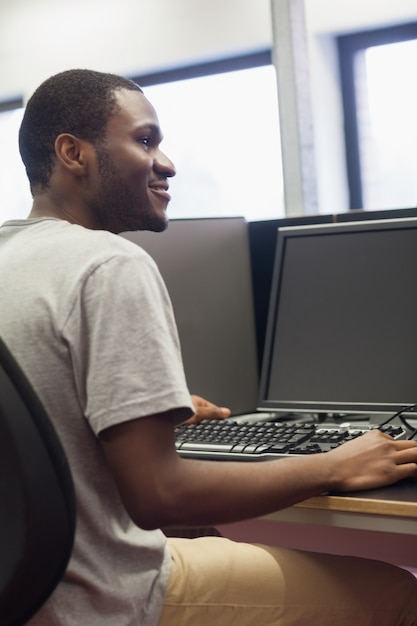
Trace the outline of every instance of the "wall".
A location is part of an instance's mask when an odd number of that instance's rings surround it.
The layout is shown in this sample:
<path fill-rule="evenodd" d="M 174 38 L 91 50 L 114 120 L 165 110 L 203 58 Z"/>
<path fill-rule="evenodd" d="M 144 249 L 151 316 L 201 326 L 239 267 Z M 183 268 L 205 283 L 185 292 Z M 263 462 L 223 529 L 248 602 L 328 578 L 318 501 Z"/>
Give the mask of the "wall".
<path fill-rule="evenodd" d="M 270 0 L 101 0 L 0 0 L 0 100 L 22 95 L 26 99 L 38 84 L 50 74 L 72 67 L 87 67 L 129 75 L 138 74 L 261 49 L 272 45 Z M 316 150 L 320 213 L 333 213 L 347 209 L 347 195 L 343 141 L 343 122 L 333 33 L 417 20 L 417 3 L 413 0 L 337 0 L 305 0 L 306 20 L 309 39 L 312 101 Z"/>
<path fill-rule="evenodd" d="M 84 67 L 127 74 L 138 74 L 162 68 L 177 66 L 266 47 L 271 43 L 269 0 L 211 0 L 209 4 L 203 0 L 74 0 L 70 2 L 56 0 L 1 0 L 0 5 L 0 98 L 22 93 L 27 96 L 38 83 L 51 74 L 72 67 Z"/>

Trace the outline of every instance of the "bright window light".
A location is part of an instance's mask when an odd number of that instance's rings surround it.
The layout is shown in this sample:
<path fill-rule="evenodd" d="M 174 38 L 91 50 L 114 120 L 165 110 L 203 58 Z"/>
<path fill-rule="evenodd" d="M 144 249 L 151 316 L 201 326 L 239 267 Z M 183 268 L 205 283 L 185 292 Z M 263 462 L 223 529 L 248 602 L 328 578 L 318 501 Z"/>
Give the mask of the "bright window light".
<path fill-rule="evenodd" d="M 177 175 L 171 182 L 172 200 L 168 209 L 170 218 L 243 216 L 249 221 L 254 220 L 273 219 L 284 216 L 284 198 L 275 71 L 272 65 L 155 85 L 144 88 L 145 94 L 156 109 L 164 136 L 162 149 L 176 165 Z"/>
<path fill-rule="evenodd" d="M 417 53 L 417 39 L 392 44 L 373 46 L 366 49 L 363 62 L 358 54 L 357 67 L 362 78 L 359 82 L 360 96 L 357 100 L 363 104 L 358 111 L 359 127 L 359 135 L 364 208 L 372 209 L 404 208 L 417 206 L 417 164 L 415 153 L 417 138 L 416 112 L 417 108 L 417 87 L 414 78 Z"/>
<path fill-rule="evenodd" d="M 169 208 L 169 218 L 244 216 L 248 221 L 270 219 L 284 216 L 284 200 L 275 69 L 270 65 L 145 87 L 145 94 L 156 108 L 164 135 L 162 149 L 176 164 L 177 174 L 170 184 L 172 199 Z M 2 150 L 0 176 L 0 223 L 8 219 L 26 217 L 30 210 L 32 200 L 24 168 L 18 150 L 18 132 L 24 109 L 14 109 L 0 114 L 0 139 Z"/>
<path fill-rule="evenodd" d="M 23 115 L 24 108 L 20 108 L 0 113 L 0 144 L 2 148 L 0 155 L 0 224 L 9 219 L 20 218 L 25 218 L 30 211 L 32 202 L 29 185 L 26 175 L 25 169 L 21 160 L 18 148 L 18 132 Z"/>

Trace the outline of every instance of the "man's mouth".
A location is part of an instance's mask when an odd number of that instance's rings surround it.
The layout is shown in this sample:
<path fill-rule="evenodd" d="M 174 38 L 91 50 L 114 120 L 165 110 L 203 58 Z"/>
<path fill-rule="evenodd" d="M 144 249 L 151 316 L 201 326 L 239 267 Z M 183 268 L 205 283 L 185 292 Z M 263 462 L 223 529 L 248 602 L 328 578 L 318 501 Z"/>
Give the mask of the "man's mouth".
<path fill-rule="evenodd" d="M 161 185 L 153 185 L 149 186 L 150 191 L 152 192 L 159 197 L 163 198 L 167 201 L 169 202 L 171 200 L 171 196 L 168 192 L 168 185 L 164 184 L 159 184 Z"/>

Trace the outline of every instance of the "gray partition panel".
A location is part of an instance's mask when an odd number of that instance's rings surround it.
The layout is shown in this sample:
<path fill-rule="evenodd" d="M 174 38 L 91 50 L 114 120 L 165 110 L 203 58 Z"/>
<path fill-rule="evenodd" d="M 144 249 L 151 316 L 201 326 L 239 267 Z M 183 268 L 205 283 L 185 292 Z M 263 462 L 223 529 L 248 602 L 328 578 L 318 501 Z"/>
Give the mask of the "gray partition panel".
<path fill-rule="evenodd" d="M 123 233 L 124 237 L 143 247 L 155 260 L 166 283 L 172 301 L 180 337 L 185 370 L 191 393 L 201 395 L 218 404 L 229 406 L 234 414 L 253 410 L 257 404 L 258 381 L 255 327 L 247 224 L 244 218 L 227 218 L 187 219 L 171 221 L 167 230 L 163 233 L 141 232 Z"/>

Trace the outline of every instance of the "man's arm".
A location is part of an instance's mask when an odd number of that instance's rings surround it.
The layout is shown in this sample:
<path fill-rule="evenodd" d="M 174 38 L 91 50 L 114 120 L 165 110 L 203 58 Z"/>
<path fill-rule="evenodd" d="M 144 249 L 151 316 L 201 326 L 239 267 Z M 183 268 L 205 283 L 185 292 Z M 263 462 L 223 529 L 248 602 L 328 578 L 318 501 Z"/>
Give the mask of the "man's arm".
<path fill-rule="evenodd" d="M 233 522 L 266 514 L 327 491 L 346 491 L 372 488 L 393 483 L 401 479 L 417 475 L 417 441 L 396 441 L 378 431 L 372 431 L 327 453 L 254 463 L 205 461 L 183 459 L 176 453 L 174 425 L 182 420 L 181 409 L 174 411 L 125 422 L 104 430 L 100 435 L 104 452 L 127 511 L 137 525 L 146 529 L 175 526 L 202 526 Z"/>

